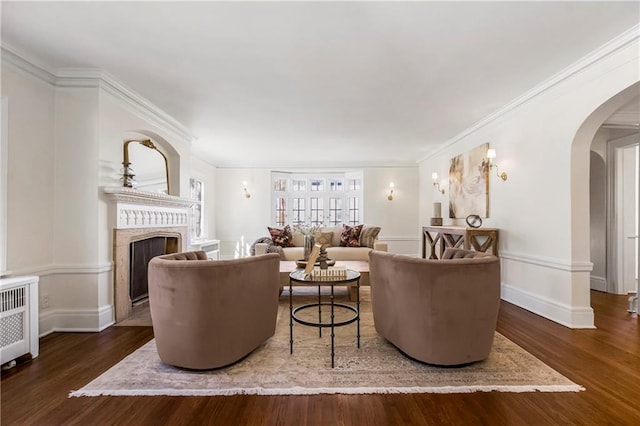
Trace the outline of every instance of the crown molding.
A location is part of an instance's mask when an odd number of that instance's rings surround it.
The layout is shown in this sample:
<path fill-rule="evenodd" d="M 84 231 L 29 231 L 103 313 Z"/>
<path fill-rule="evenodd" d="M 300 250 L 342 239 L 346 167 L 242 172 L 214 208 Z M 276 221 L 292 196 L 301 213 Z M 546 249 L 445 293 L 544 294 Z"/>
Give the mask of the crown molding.
<path fill-rule="evenodd" d="M 36 61 L 19 52 L 15 49 L 6 45 L 2 45 L 2 61 L 57 88 L 98 88 L 104 90 L 129 107 L 137 114 L 159 128 L 172 133 L 185 140 L 190 142 L 195 138 L 190 129 L 136 92 L 105 71 L 93 68 L 62 68 L 55 71 L 48 70 L 44 65 L 36 63 Z"/>
<path fill-rule="evenodd" d="M 588 54 L 581 59 L 571 65 L 523 94 L 495 112 L 489 115 L 434 149 L 428 154 L 417 160 L 418 164 L 434 156 L 439 154 L 457 143 L 467 136 L 486 126 L 501 117 L 561 83 L 562 82 L 576 75 L 585 69 L 613 54 L 630 44 L 636 41 L 640 38 L 640 24 L 637 24 L 597 49 Z"/>
<path fill-rule="evenodd" d="M 53 86 L 56 86 L 56 77 L 53 72 L 49 71 L 43 64 L 37 64 L 36 60 L 31 58 L 27 59 L 26 55 L 17 52 L 16 49 L 5 44 L 2 44 L 1 49 L 1 56 L 2 62 L 10 65 L 17 69 L 35 77 Z"/>

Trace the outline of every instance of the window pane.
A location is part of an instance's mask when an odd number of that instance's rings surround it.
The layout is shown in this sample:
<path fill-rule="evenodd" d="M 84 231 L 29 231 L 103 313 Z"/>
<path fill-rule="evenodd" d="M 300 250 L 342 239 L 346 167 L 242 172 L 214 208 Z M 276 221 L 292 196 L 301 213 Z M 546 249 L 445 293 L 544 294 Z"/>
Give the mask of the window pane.
<path fill-rule="evenodd" d="M 349 190 L 360 190 L 361 183 L 360 179 L 349 179 Z"/>
<path fill-rule="evenodd" d="M 305 215 L 306 207 L 305 209 L 306 199 L 304 198 L 293 198 L 293 218 L 292 222 L 294 225 L 301 224 L 305 223 Z"/>
<path fill-rule="evenodd" d="M 287 180 L 285 179 L 275 179 L 274 182 L 274 190 L 277 191 L 286 191 L 287 189 Z"/>
<path fill-rule="evenodd" d="M 310 181 L 311 191 L 324 191 L 324 180 L 322 179 L 311 179 Z"/>
<path fill-rule="evenodd" d="M 350 197 L 349 200 L 349 224 L 351 225 L 355 225 L 359 224 L 359 202 L 358 198 L 354 197 Z"/>
<path fill-rule="evenodd" d="M 284 226 L 286 223 L 286 198 L 276 198 L 275 220 L 276 226 Z"/>
<path fill-rule="evenodd" d="M 324 222 L 324 209 L 323 205 L 324 199 L 322 198 L 316 198 L 314 197 L 310 199 L 310 223 L 313 225 L 322 225 Z"/>
<path fill-rule="evenodd" d="M 333 198 L 333 197 L 329 199 L 329 221 L 330 225 L 340 225 L 342 222 L 342 198 Z"/>
<path fill-rule="evenodd" d="M 301 180 L 295 179 L 297 180 L 292 180 L 292 190 L 295 191 L 305 191 L 306 189 L 306 180 Z"/>
<path fill-rule="evenodd" d="M 331 192 L 332 191 L 340 191 L 344 190 L 343 179 L 337 178 L 335 179 L 331 179 L 329 184 Z"/>

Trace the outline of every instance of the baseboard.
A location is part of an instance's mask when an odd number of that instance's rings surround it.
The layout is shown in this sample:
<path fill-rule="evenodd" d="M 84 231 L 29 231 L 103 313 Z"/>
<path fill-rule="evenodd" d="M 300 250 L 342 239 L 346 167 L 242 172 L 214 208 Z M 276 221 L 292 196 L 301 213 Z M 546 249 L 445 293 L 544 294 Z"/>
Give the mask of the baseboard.
<path fill-rule="evenodd" d="M 39 317 L 39 337 L 43 337 L 54 332 L 99 332 L 114 324 L 114 313 L 112 305 L 106 305 L 97 309 L 54 309 L 43 311 Z"/>
<path fill-rule="evenodd" d="M 605 278 L 591 275 L 590 278 L 590 289 L 603 292 L 607 292 L 607 285 L 606 280 Z"/>
<path fill-rule="evenodd" d="M 574 308 L 568 305 L 559 303 L 550 299 L 544 298 L 503 283 L 501 287 L 502 291 L 502 299 L 567 327 L 578 329 L 590 329 L 595 328 L 593 309 L 589 307 Z"/>

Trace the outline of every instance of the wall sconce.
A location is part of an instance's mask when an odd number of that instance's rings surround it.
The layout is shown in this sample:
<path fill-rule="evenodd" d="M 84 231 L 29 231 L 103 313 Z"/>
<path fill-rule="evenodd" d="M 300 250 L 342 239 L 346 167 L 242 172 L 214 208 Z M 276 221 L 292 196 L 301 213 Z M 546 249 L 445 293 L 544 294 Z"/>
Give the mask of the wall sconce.
<path fill-rule="evenodd" d="M 247 181 L 243 181 L 243 191 L 244 189 L 245 198 L 250 198 L 251 196 L 251 195 L 248 191 L 248 185 Z"/>
<path fill-rule="evenodd" d="M 390 182 L 389 187 L 389 193 L 387 198 L 390 202 L 391 201 L 393 200 L 393 196 L 395 184 L 392 182 Z"/>
<path fill-rule="evenodd" d="M 441 188 L 438 180 L 438 176 L 437 172 L 433 172 L 432 175 L 433 185 L 437 190 L 439 192 L 444 195 L 445 193 L 445 189 Z"/>
<path fill-rule="evenodd" d="M 494 149 L 488 149 L 487 152 L 487 156 L 489 167 L 489 171 L 490 169 L 495 167 L 496 169 L 496 175 L 504 181 L 508 180 L 507 179 L 507 173 L 503 171 L 502 173 L 499 172 L 497 164 L 492 164 L 493 159 L 496 157 L 496 150 Z"/>

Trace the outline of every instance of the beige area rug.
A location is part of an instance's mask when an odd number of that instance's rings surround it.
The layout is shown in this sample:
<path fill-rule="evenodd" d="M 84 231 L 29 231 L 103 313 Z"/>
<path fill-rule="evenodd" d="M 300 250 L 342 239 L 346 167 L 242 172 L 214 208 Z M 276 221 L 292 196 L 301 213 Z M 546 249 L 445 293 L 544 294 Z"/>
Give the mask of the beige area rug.
<path fill-rule="evenodd" d="M 425 393 L 464 393 L 480 391 L 521 392 L 574 392 L 584 390 L 500 334 L 496 334 L 491 354 L 487 360 L 459 368 L 440 368 L 412 361 L 375 333 L 371 311 L 369 288 L 363 288 L 361 310 L 361 349 L 356 348 L 356 323 L 336 328 L 335 369 L 330 366 L 330 333 L 328 329 L 323 330 L 323 337 L 319 338 L 317 329 L 294 323 L 294 353 L 289 355 L 289 324 L 288 295 L 285 290 L 281 298 L 276 334 L 247 357 L 234 365 L 222 369 L 202 372 L 182 370 L 163 364 L 158 357 L 153 339 L 81 389 L 71 392 L 70 396 L 93 396 L 108 395 L 117 396 L 140 395 L 205 396 L 244 394 L 277 395 L 310 394 Z M 294 303 L 306 303 L 312 298 L 308 295 L 295 293 L 306 289 L 294 289 Z M 346 292 L 341 292 L 339 297 L 346 300 Z"/>

